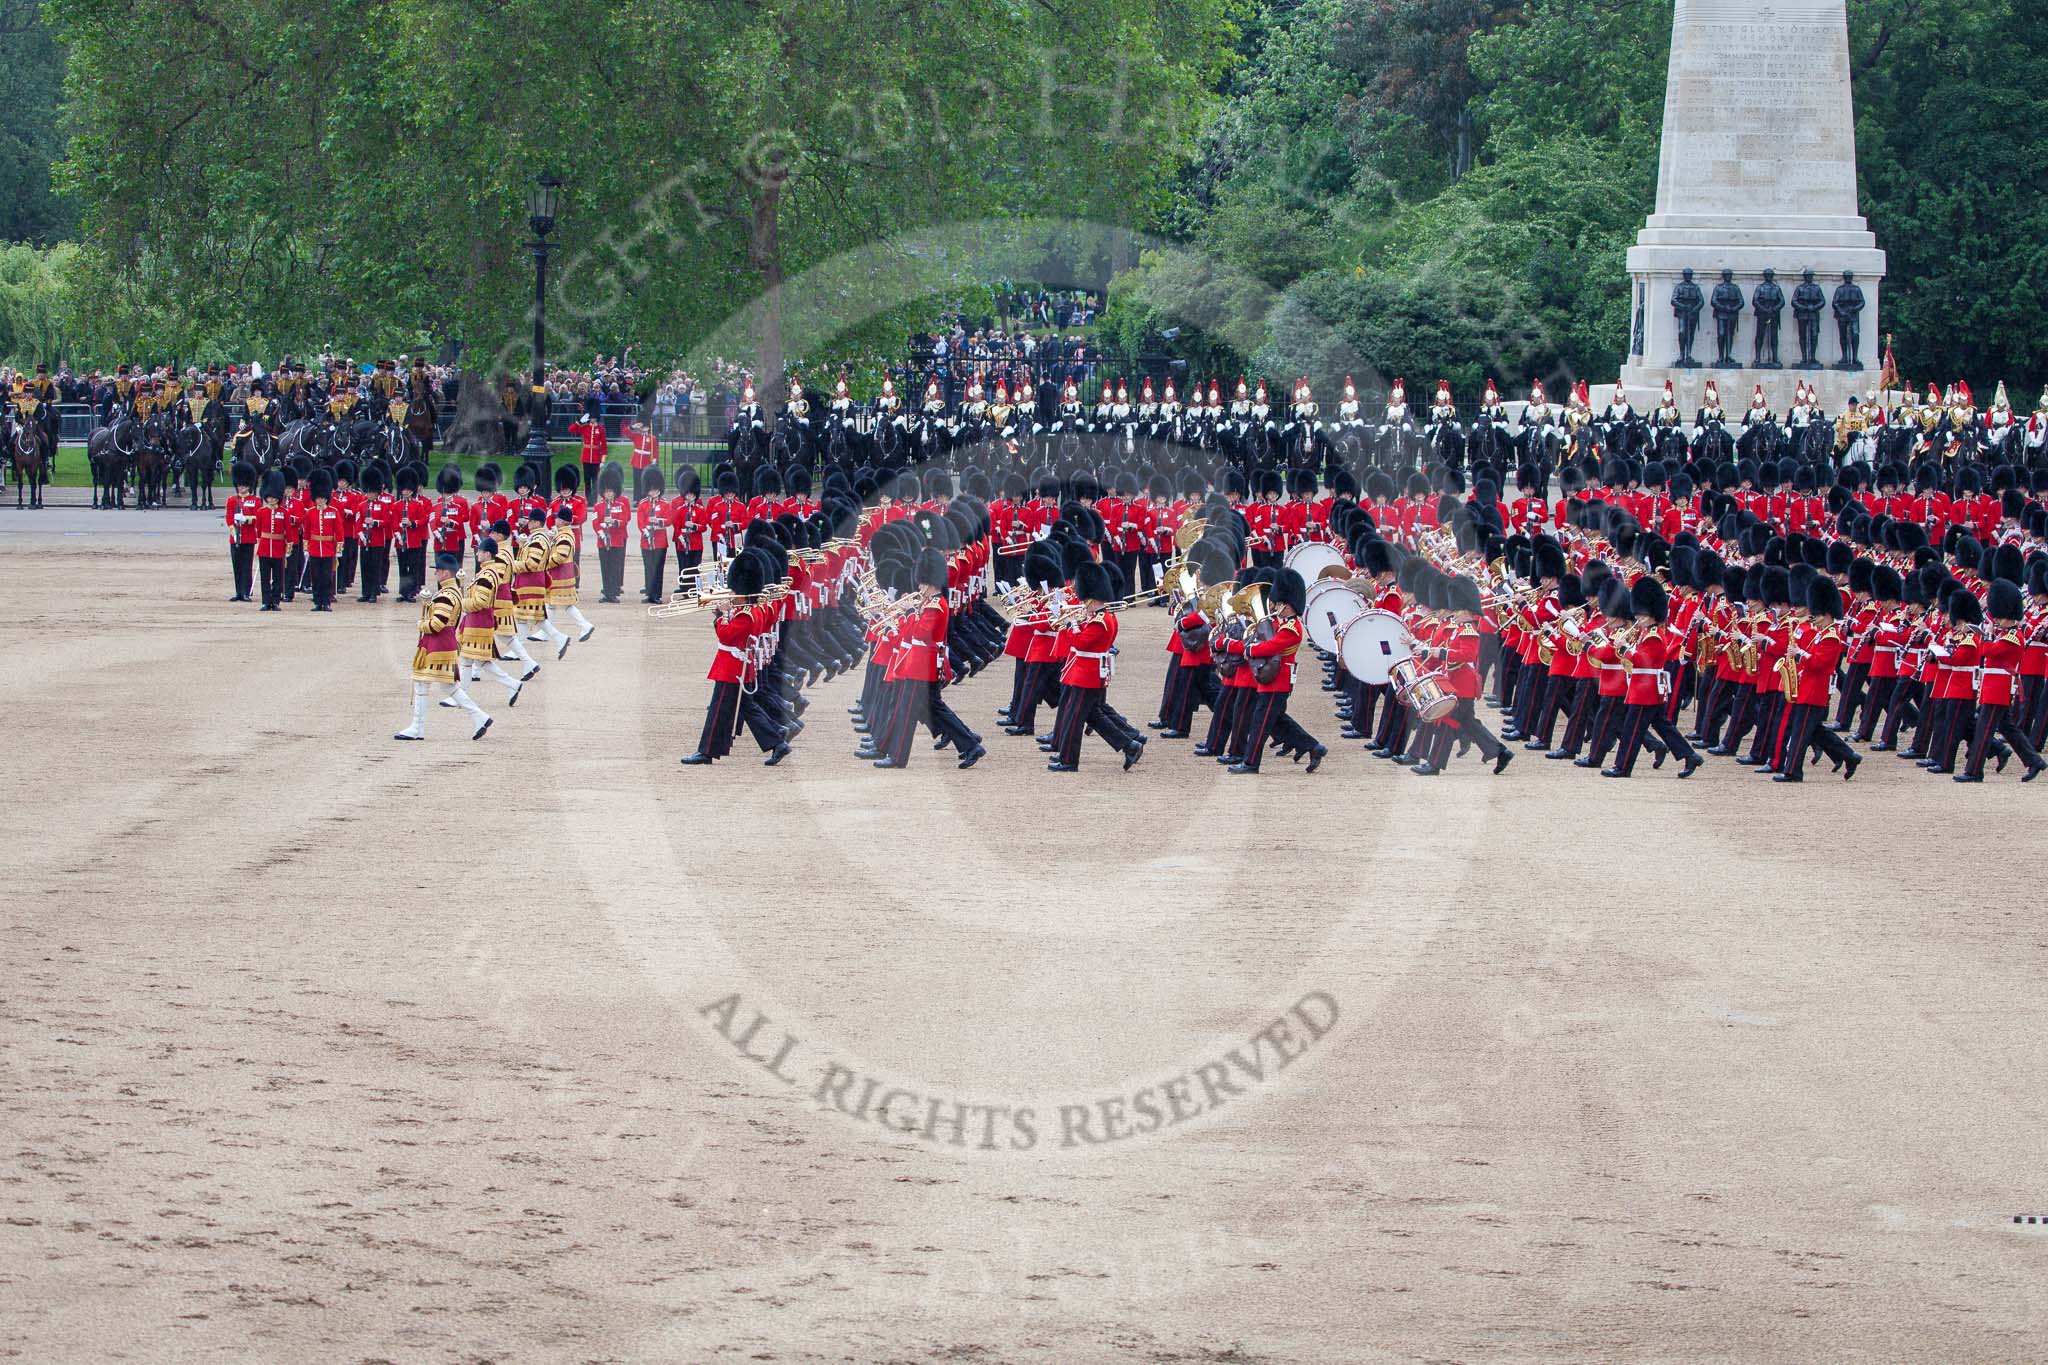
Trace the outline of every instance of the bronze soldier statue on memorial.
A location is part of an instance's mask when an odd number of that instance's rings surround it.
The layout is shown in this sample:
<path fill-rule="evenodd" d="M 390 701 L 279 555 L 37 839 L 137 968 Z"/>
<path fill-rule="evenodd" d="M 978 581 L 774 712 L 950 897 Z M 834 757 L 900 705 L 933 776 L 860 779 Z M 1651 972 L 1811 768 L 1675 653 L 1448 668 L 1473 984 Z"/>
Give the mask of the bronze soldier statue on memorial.
<path fill-rule="evenodd" d="M 1801 358 L 1795 368 L 1802 370 L 1817 370 L 1823 368 L 1817 357 L 1820 333 L 1820 317 L 1827 304 L 1826 292 L 1815 282 L 1815 272 L 1810 268 L 1802 271 L 1802 281 L 1795 289 L 1792 300 Z"/>
<path fill-rule="evenodd" d="M 1744 299 L 1740 287 L 1734 284 L 1732 270 L 1723 268 L 1720 281 L 1714 288 L 1711 301 L 1716 324 L 1717 359 L 1715 363 L 1716 368 L 1740 368 L 1733 354 L 1740 316 L 1744 306 Z"/>
<path fill-rule="evenodd" d="M 1860 358 L 1860 316 L 1865 307 L 1865 298 L 1862 290 L 1855 284 L 1853 271 L 1844 270 L 1842 278 L 1843 282 L 1834 293 L 1832 307 L 1838 328 L 1842 357 L 1835 368 L 1846 371 L 1858 371 L 1863 368 Z"/>
<path fill-rule="evenodd" d="M 1692 354 L 1701 313 L 1705 306 L 1705 295 L 1694 279 L 1694 272 L 1690 267 L 1682 270 L 1682 281 L 1674 288 L 1671 298 L 1671 306 L 1677 319 L 1679 351 L 1676 368 L 1699 368 L 1699 363 Z"/>
<path fill-rule="evenodd" d="M 1776 282 L 1774 269 L 1766 268 L 1763 272 L 1763 279 L 1752 294 L 1751 305 L 1756 327 L 1754 367 L 1758 369 L 1782 369 L 1779 351 L 1781 319 L 1786 300 L 1783 290 Z"/>

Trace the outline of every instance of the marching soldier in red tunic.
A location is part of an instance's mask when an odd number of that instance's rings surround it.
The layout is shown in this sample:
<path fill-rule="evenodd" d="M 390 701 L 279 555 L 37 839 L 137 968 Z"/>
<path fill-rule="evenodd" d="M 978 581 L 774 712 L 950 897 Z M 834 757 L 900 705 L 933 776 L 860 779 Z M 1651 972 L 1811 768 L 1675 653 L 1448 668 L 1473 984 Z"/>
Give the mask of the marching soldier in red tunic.
<path fill-rule="evenodd" d="M 1630 587 L 1631 610 L 1643 630 L 1628 653 L 1625 707 L 1621 724 L 1620 745 L 1613 767 L 1602 770 L 1603 776 L 1625 778 L 1632 776 L 1637 756 L 1644 743 L 1645 732 L 1653 730 L 1684 765 L 1676 776 L 1688 779 L 1703 763 L 1667 713 L 1668 695 L 1672 688 L 1672 676 L 1667 667 L 1671 645 L 1666 628 L 1670 620 L 1669 600 L 1661 583 L 1646 573 Z"/>
<path fill-rule="evenodd" d="M 1446 769 L 1454 740 L 1461 740 L 1477 746 L 1483 759 L 1493 762 L 1494 776 L 1504 772 L 1514 753 L 1478 720 L 1475 709 L 1481 686 L 1479 666 L 1481 636 L 1478 625 L 1484 602 L 1477 583 L 1463 576 L 1452 578 L 1446 586 L 1450 634 L 1441 651 L 1445 684 L 1457 702 L 1448 721 L 1427 727 L 1427 748 L 1421 762 L 1409 768 L 1417 776 L 1430 776 Z"/>
<path fill-rule="evenodd" d="M 419 465 L 408 465 L 397 473 L 397 522 L 393 543 L 396 548 L 398 564 L 398 601 L 410 603 L 416 601 L 426 576 L 425 559 L 430 532 L 433 503 L 420 492 L 424 472 Z"/>
<path fill-rule="evenodd" d="M 1844 606 L 1839 589 L 1831 579 L 1817 576 L 1808 586 L 1805 607 L 1807 618 L 1794 633 L 1781 668 L 1788 690 L 1781 725 L 1782 738 L 1773 782 L 1801 783 L 1807 750 L 1813 746 L 1844 768 L 1844 781 L 1854 777 L 1862 758 L 1826 725 L 1831 684 L 1847 647 L 1839 628 Z"/>
<path fill-rule="evenodd" d="M 663 601 L 666 562 L 671 534 L 672 505 L 665 497 L 665 479 L 658 467 L 650 466 L 641 473 L 641 496 L 634 510 L 634 523 L 638 532 L 643 568 L 643 602 L 658 605 Z"/>
<path fill-rule="evenodd" d="M 363 474 L 364 489 L 359 530 L 361 542 L 361 591 L 357 601 L 372 602 L 388 591 L 390 548 L 396 528 L 399 504 L 386 490 L 385 473 L 379 465 L 373 464 Z"/>
<path fill-rule="evenodd" d="M 247 602 L 251 600 L 253 573 L 258 537 L 258 517 L 264 503 L 255 493 L 257 478 L 254 467 L 237 461 L 231 469 L 235 492 L 226 499 L 224 517 L 228 533 L 234 591 L 231 602 Z"/>
<path fill-rule="evenodd" d="M 592 528 L 598 551 L 601 587 L 601 603 L 617 603 L 623 590 L 626 546 L 630 529 L 634 522 L 634 508 L 623 495 L 624 477 L 618 466 L 613 463 L 604 466 L 597 479 L 600 500 L 592 515 Z"/>
<path fill-rule="evenodd" d="M 286 482 L 282 469 L 274 468 L 264 473 L 260 487 L 261 506 L 256 515 L 256 554 L 261 576 L 262 611 L 278 611 L 283 594 L 288 551 L 294 535 L 292 514 L 284 505 Z"/>
<path fill-rule="evenodd" d="M 1060 677 L 1061 691 L 1049 772 L 1078 772 L 1080 742 L 1084 730 L 1093 729 L 1109 746 L 1123 754 L 1126 772 L 1142 757 L 1143 740 L 1120 725 L 1106 707 L 1106 689 L 1112 675 L 1118 619 L 1108 608 L 1117 596 L 1115 576 L 1107 566 L 1090 562 L 1079 566 L 1072 583 L 1078 603 L 1072 617 L 1061 622 L 1065 660 Z"/>
<path fill-rule="evenodd" d="M 1222 652 L 1245 661 L 1254 678 L 1247 738 L 1230 772 L 1238 774 L 1258 773 L 1264 748 L 1269 739 L 1278 740 L 1284 749 L 1308 754 L 1308 772 L 1317 771 L 1328 750 L 1287 714 L 1288 700 L 1295 684 L 1296 656 L 1306 637 L 1300 617 L 1306 606 L 1306 584 L 1295 570 L 1281 569 L 1270 592 L 1273 633 L 1263 640 L 1230 639 L 1221 643 Z M 1269 678 L 1259 678 L 1261 660 L 1278 660 Z"/>
<path fill-rule="evenodd" d="M 336 556 L 345 526 L 345 514 L 331 501 L 334 490 L 333 474 L 324 469 L 315 469 L 309 478 L 312 503 L 304 517 L 304 533 L 313 607 L 316 612 L 331 611 L 335 592 Z"/>
<path fill-rule="evenodd" d="M 1996 739 L 2002 737 L 2027 767 L 2021 781 L 2032 782 L 2044 768 L 2042 757 L 2018 721 L 2018 680 L 2026 644 L 2020 628 L 2026 607 L 2019 584 L 1999 577 L 1988 584 L 1985 614 L 1991 623 L 1982 644 L 1977 670 L 1976 717 L 1965 769 L 1954 776 L 1957 782 L 1983 782 L 1985 761 Z"/>
<path fill-rule="evenodd" d="M 945 551 L 929 545 L 919 553 L 916 564 L 917 603 L 900 620 L 900 647 L 883 680 L 904 686 L 894 726 L 876 736 L 882 754 L 873 763 L 879 769 L 906 767 L 910 748 L 920 717 L 937 737 L 951 745 L 959 755 L 958 768 L 972 768 L 986 753 L 980 737 L 967 727 L 943 698 L 943 689 L 951 670 L 947 655 L 949 565 Z"/>
<path fill-rule="evenodd" d="M 393 735 L 395 740 L 423 741 L 430 689 L 437 686 L 476 722 L 472 740 L 480 740 L 491 726 L 491 719 L 460 686 L 456 678 L 459 659 L 459 628 L 463 604 L 456 572 L 460 562 L 460 554 L 445 552 L 435 558 L 435 589 L 423 605 L 418 630 L 418 644 L 412 663 L 413 714 L 411 725 Z"/>

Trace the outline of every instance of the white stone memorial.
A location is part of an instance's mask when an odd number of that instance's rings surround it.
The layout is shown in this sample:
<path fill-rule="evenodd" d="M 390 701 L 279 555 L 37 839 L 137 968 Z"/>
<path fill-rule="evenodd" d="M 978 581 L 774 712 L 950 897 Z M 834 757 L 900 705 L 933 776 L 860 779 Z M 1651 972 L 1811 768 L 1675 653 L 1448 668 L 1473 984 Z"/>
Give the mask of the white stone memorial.
<path fill-rule="evenodd" d="M 1632 282 L 1630 348 L 1622 374 L 1640 411 L 1653 405 L 1668 377 L 1688 418 L 1697 407 L 1708 378 L 1716 380 L 1724 406 L 1740 411 L 1761 381 L 1773 410 L 1785 412 L 1801 379 L 1815 386 L 1830 414 L 1875 387 L 1883 359 L 1878 300 L 1886 260 L 1859 211 L 1845 0 L 1676 0 L 1655 211 L 1626 257 Z M 1754 298 L 1766 269 L 1774 270 L 1785 300 L 1778 332 L 1778 368 L 1759 366 Z M 1827 298 L 1819 319 L 1816 368 L 1804 368 L 1794 295 L 1808 269 Z M 1742 294 L 1729 367 L 1720 367 L 1713 294 L 1726 269 Z M 1863 294 L 1858 355 L 1845 358 L 1833 306 L 1846 270 Z M 1672 299 L 1687 269 L 1693 270 L 1704 303 L 1690 352 L 1694 365 L 1681 365 L 1680 323 Z"/>

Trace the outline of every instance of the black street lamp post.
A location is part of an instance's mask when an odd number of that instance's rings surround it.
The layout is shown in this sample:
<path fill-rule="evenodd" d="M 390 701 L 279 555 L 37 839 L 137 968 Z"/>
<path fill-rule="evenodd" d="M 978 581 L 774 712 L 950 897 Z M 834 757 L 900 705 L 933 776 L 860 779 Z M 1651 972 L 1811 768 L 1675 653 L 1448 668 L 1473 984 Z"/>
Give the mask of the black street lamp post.
<path fill-rule="evenodd" d="M 530 246 L 535 262 L 532 369 L 529 399 L 529 439 L 522 459 L 536 468 L 542 480 L 541 497 L 552 496 L 552 449 L 548 439 L 551 411 L 545 385 L 545 286 L 549 245 L 547 238 L 555 224 L 562 181 L 551 173 L 538 176 L 529 195 L 529 224 L 535 236 Z"/>

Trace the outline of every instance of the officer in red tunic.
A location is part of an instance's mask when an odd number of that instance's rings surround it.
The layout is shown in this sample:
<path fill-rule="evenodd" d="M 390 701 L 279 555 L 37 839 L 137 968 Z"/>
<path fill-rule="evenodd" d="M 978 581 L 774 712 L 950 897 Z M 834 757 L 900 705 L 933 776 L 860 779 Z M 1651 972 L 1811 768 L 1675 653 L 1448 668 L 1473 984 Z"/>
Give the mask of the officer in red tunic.
<path fill-rule="evenodd" d="M 2020 724 L 2015 706 L 2019 698 L 2018 679 L 2026 645 L 2020 626 L 2026 609 L 2020 584 L 1998 577 L 1988 584 L 1985 613 L 1989 621 L 1976 670 L 1976 717 L 1965 769 L 1954 776 L 1957 782 L 1983 782 L 1985 761 L 2000 736 L 2026 764 L 2022 782 L 2031 782 L 2044 768 L 2042 757 Z"/>
<path fill-rule="evenodd" d="M 325 469 L 314 469 L 309 480 L 311 504 L 304 516 L 303 528 L 314 612 L 331 612 L 335 592 L 336 557 L 346 524 L 342 510 L 333 504 L 334 476 Z"/>
<path fill-rule="evenodd" d="M 1642 631 L 1627 656 L 1625 707 L 1621 724 L 1620 745 L 1613 766 L 1602 770 L 1602 776 L 1630 778 L 1647 731 L 1654 731 L 1671 753 L 1678 755 L 1683 765 L 1677 777 L 1689 778 L 1703 763 L 1667 713 L 1668 695 L 1672 689 L 1672 675 L 1668 670 L 1670 639 L 1666 629 L 1670 619 L 1669 601 L 1664 588 L 1652 575 L 1644 574 L 1630 587 L 1631 609 Z"/>
<path fill-rule="evenodd" d="M 1109 745 L 1123 755 L 1126 772 L 1142 757 L 1143 742 L 1106 712 L 1106 690 L 1112 674 L 1118 619 L 1108 607 L 1117 597 L 1116 577 L 1108 567 L 1090 562 L 1079 566 L 1072 583 L 1078 603 L 1072 615 L 1060 623 L 1061 648 L 1066 658 L 1060 674 L 1061 692 L 1048 771 L 1069 773 L 1078 771 L 1081 736 L 1091 728 Z"/>
<path fill-rule="evenodd" d="M 1231 639 L 1222 642 L 1223 651 L 1246 662 L 1253 675 L 1254 695 L 1250 703 L 1250 724 L 1238 761 L 1227 769 L 1234 774 L 1258 773 L 1264 748 L 1269 740 L 1277 741 L 1286 750 L 1308 754 L 1307 771 L 1317 771 L 1328 750 L 1287 714 L 1288 700 L 1295 684 L 1296 656 L 1306 636 L 1300 617 L 1306 606 L 1306 585 L 1298 571 L 1283 568 L 1276 576 L 1269 597 L 1274 629 L 1269 637 L 1261 640 Z M 1269 681 L 1257 677 L 1260 660 L 1278 660 L 1278 665 Z"/>
<path fill-rule="evenodd" d="M 601 468 L 608 459 L 608 437 L 602 420 L 598 416 L 591 415 L 569 425 L 570 434 L 581 439 L 580 459 L 582 468 L 581 484 L 586 502 L 591 495 Z M 558 488 L 562 486 L 562 473 L 570 475 L 568 488 L 576 488 L 575 470 L 557 471 L 556 484 Z"/>
<path fill-rule="evenodd" d="M 671 536 L 671 505 L 665 497 L 665 480 L 659 468 L 651 465 L 640 473 L 641 495 L 634 509 L 634 524 L 637 530 L 643 566 L 643 602 L 657 605 L 663 602 L 666 560 Z"/>
<path fill-rule="evenodd" d="M 1428 776 L 1446 769 L 1455 739 L 1476 745 L 1483 759 L 1493 762 L 1494 776 L 1504 771 L 1513 757 L 1512 751 L 1478 720 L 1475 709 L 1481 686 L 1479 663 L 1481 647 L 1480 619 L 1484 602 L 1477 582 L 1462 576 L 1451 578 L 1445 587 L 1448 616 L 1448 635 L 1440 649 L 1445 684 L 1457 703 L 1448 721 L 1427 727 L 1429 747 L 1421 762 L 1409 768 L 1417 776 Z"/>
<path fill-rule="evenodd" d="M 679 761 L 686 766 L 703 766 L 730 755 L 732 738 L 743 723 L 766 755 L 764 766 L 776 766 L 791 752 L 787 741 L 758 697 L 762 666 L 773 647 L 773 623 L 779 611 L 775 604 L 757 600 L 766 589 L 771 562 L 763 552 L 750 549 L 736 556 L 727 571 L 727 586 L 736 599 L 732 608 L 714 614 L 716 650 L 707 676 L 714 685 L 697 749 Z"/>
<path fill-rule="evenodd" d="M 980 737 L 965 725 L 945 700 L 942 692 L 952 670 L 947 655 L 949 565 L 945 551 L 928 545 L 918 555 L 916 566 L 917 603 L 908 608 L 900 623 L 901 647 L 885 675 L 885 682 L 904 686 L 895 723 L 886 735 L 876 735 L 882 752 L 873 765 L 883 769 L 905 768 L 918 719 L 959 754 L 958 768 L 972 768 L 986 753 Z"/>
<path fill-rule="evenodd" d="M 258 536 L 258 516 L 263 506 L 263 500 L 256 496 L 257 476 L 253 466 L 237 461 L 232 468 L 232 480 L 235 492 L 226 499 L 224 517 L 228 535 L 234 591 L 231 602 L 247 602 L 252 600 L 253 574 Z"/>
<path fill-rule="evenodd" d="M 388 591 L 390 548 L 396 527 L 398 503 L 386 490 L 385 474 L 381 466 L 373 463 L 363 474 L 364 489 L 360 513 L 359 533 L 361 542 L 361 589 L 357 601 L 371 602 Z"/>
<path fill-rule="evenodd" d="M 631 467 L 634 472 L 636 498 L 644 497 L 648 490 L 649 471 L 659 472 L 659 442 L 645 420 L 634 420 L 628 428 L 631 451 Z"/>
<path fill-rule="evenodd" d="M 598 553 L 602 603 L 617 603 L 623 590 L 626 547 L 634 519 L 633 505 L 624 495 L 624 474 L 615 463 L 605 465 L 598 477 L 597 483 L 600 499 L 592 513 L 592 530 Z"/>
<path fill-rule="evenodd" d="M 425 558 L 430 537 L 433 503 L 420 492 L 425 471 L 418 464 L 412 464 L 399 471 L 397 477 L 397 524 L 393 542 L 397 549 L 398 567 L 398 601 L 410 603 L 416 601 L 426 575 Z"/>
<path fill-rule="evenodd" d="M 355 488 L 357 469 L 353 461 L 344 459 L 334 462 L 335 488 L 329 501 L 340 511 L 342 519 L 342 534 L 337 557 L 335 587 L 336 593 L 345 593 L 354 585 L 360 552 L 361 519 L 364 495 Z"/>
<path fill-rule="evenodd" d="M 461 560 L 458 553 L 444 552 L 435 558 L 435 589 L 423 605 L 418 628 L 418 644 L 412 663 L 413 714 L 411 725 L 393 735 L 395 740 L 422 741 L 431 687 L 438 687 L 476 722 L 471 739 L 480 741 L 491 726 L 491 719 L 459 685 L 457 674 L 459 659 L 459 625 L 462 613 L 462 595 L 456 573 Z"/>
<path fill-rule="evenodd" d="M 1853 779 L 1862 758 L 1826 725 L 1832 681 L 1847 647 L 1839 626 L 1845 607 L 1839 590 L 1832 580 L 1817 576 L 1808 586 L 1805 604 L 1806 620 L 1796 632 L 1787 654 L 1795 673 L 1782 722 L 1782 738 L 1774 783 L 1801 783 L 1807 750 L 1813 746 L 1844 768 L 1844 780 Z"/>
<path fill-rule="evenodd" d="M 437 496 L 431 503 L 428 520 L 432 552 L 436 555 L 454 553 L 460 559 L 464 552 L 472 519 L 469 500 L 462 496 L 463 477 L 459 468 L 452 462 L 443 466 L 436 479 Z"/>
<path fill-rule="evenodd" d="M 292 515 L 285 506 L 286 480 L 282 469 L 272 468 L 263 475 L 260 487 L 260 506 L 255 515 L 255 552 L 260 574 L 263 611 L 279 611 L 283 593 L 287 553 L 293 537 Z"/>
<path fill-rule="evenodd" d="M 1180 602 L 1173 627 L 1173 642 L 1178 645 L 1169 666 L 1169 677 L 1161 709 L 1161 738 L 1186 739 L 1191 731 L 1196 706 L 1207 706 L 1213 714 L 1220 704 L 1220 687 L 1216 678 L 1212 648 L 1213 628 L 1195 599 Z M 1205 539 L 1188 550 L 1188 566 L 1196 572 L 1199 588 L 1208 588 L 1234 580 L 1236 558 L 1235 543 L 1220 536 L 1216 540 Z"/>

